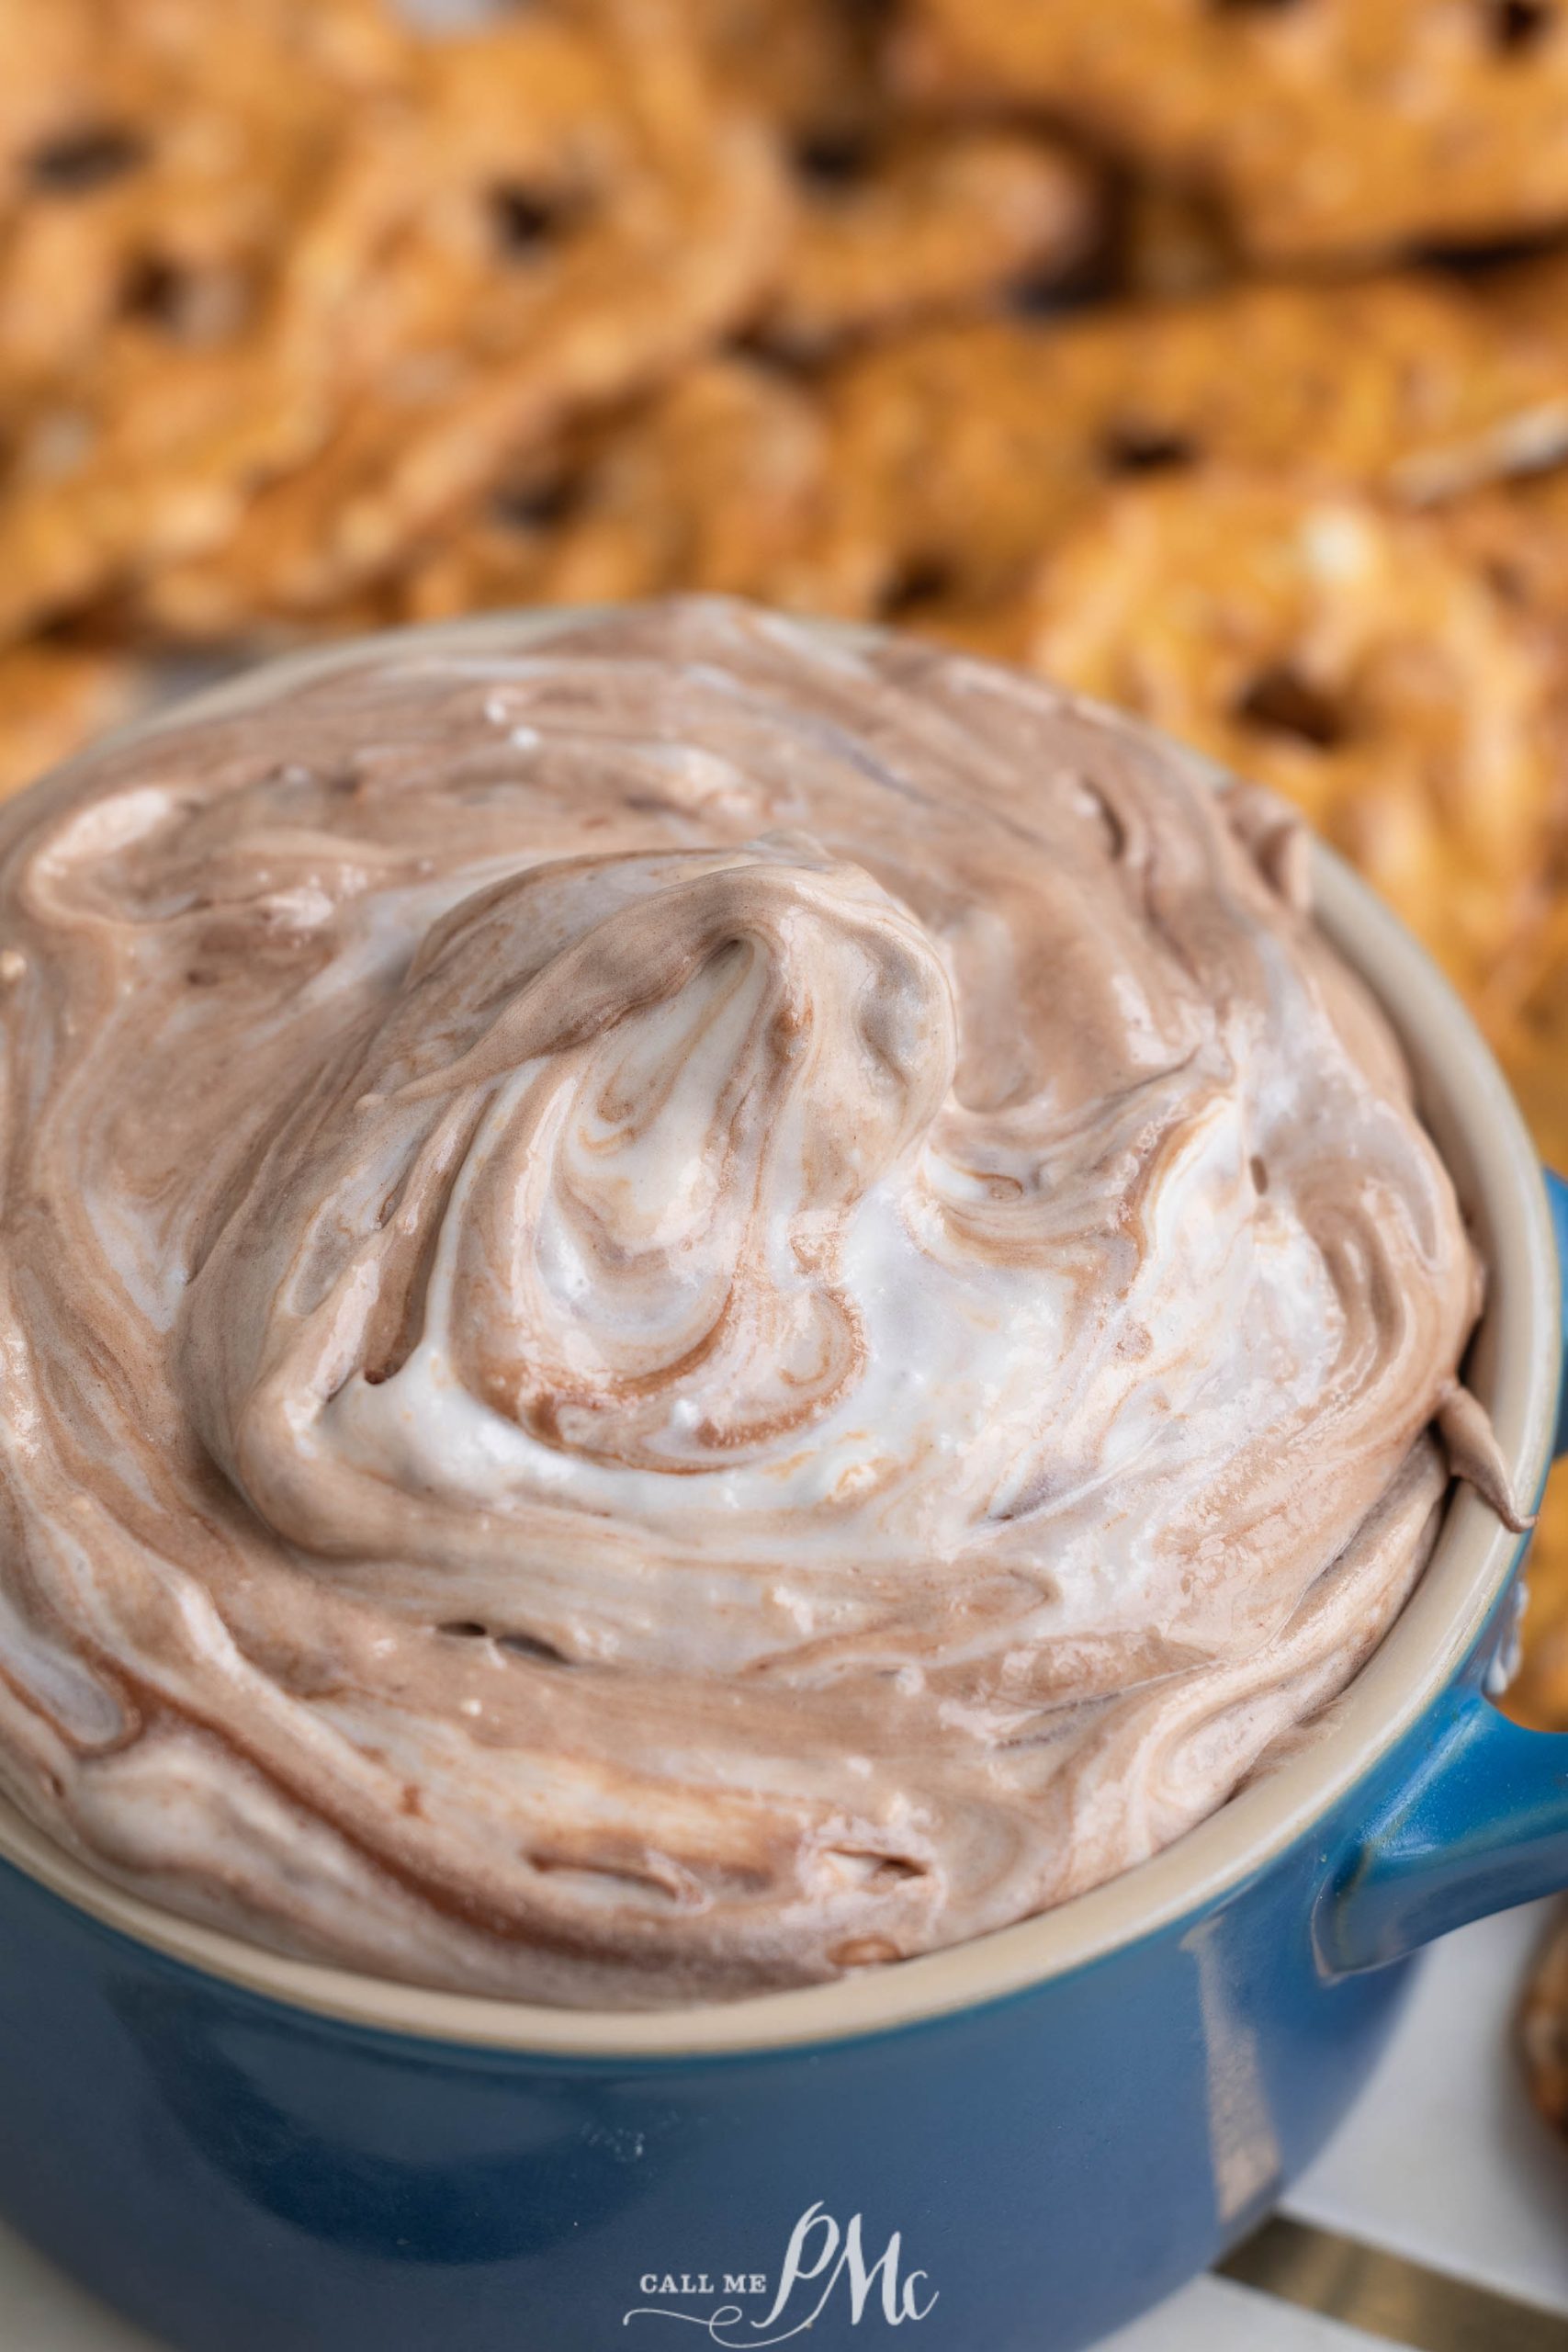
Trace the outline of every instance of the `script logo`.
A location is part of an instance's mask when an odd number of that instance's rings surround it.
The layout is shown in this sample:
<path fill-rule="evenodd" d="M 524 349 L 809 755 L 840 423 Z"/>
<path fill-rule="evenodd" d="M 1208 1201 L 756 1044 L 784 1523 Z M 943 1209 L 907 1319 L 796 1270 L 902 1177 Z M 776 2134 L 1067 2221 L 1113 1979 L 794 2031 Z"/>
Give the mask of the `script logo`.
<path fill-rule="evenodd" d="M 843 2230 L 818 2200 L 801 2214 L 791 2235 L 770 2307 L 762 2316 L 750 2318 L 742 2302 L 727 2301 L 707 2313 L 681 2310 L 665 2301 L 649 2301 L 624 2313 L 623 2325 L 648 2319 L 671 2320 L 705 2330 L 711 2343 L 732 2352 L 764 2352 L 767 2346 L 784 2344 L 811 2329 L 837 2295 L 848 2304 L 851 2324 L 858 2327 L 869 2312 L 893 2327 L 927 2318 L 939 2298 L 923 2270 L 902 2271 L 902 2233 L 895 2230 L 881 2256 L 868 2266 L 863 2247 L 862 2216 L 857 2212 Z M 644 2296 L 767 2295 L 770 2282 L 766 2273 L 725 2273 L 718 2286 L 705 2274 L 663 2274 L 647 2273 L 638 2284 Z"/>

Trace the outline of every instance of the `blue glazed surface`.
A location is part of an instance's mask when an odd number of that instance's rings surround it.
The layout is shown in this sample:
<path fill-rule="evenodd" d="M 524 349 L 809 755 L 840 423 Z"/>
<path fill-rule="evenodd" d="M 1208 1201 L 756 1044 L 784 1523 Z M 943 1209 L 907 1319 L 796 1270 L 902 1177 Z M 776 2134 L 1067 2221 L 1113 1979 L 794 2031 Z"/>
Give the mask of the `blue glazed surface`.
<path fill-rule="evenodd" d="M 1568 1881 L 1568 1745 L 1508 1726 L 1483 1697 L 1484 1672 L 1512 1618 L 1506 1600 L 1464 1673 L 1379 1767 L 1253 1878 L 1159 1932 L 1013 1996 L 895 2031 L 805 2048 L 688 2058 L 584 2060 L 471 2049 L 336 2023 L 197 1973 L 94 1921 L 5 1864 L 0 1873 L 0 2209 L 50 2254 L 181 2352 L 653 2352 L 663 2346 L 809 2340 L 813 2352 L 861 2352 L 893 2335 L 908 2352 L 1072 2352 L 1173 2289 L 1247 2229 L 1320 2145 L 1361 2086 L 1391 2028 L 1405 1985 L 1400 1955 L 1460 1921 Z M 800 2267 L 808 2270 L 858 2214 L 867 2287 L 859 2314 L 841 2245 L 767 2326 L 792 2231 L 815 2208 Z M 1552 1186 L 1553 1214 L 1568 1237 L 1568 1193 Z M 727 2293 L 727 2273 L 766 2287 Z"/>
<path fill-rule="evenodd" d="M 917 2352 L 1066 2352 L 1171 2289 L 1250 2224 L 1323 2140 L 1374 2062 L 1400 1999 L 1402 1970 L 1325 1981 L 1304 1927 L 1320 1874 L 1315 1846 L 1303 1847 L 1226 1905 L 1069 1977 L 979 2010 L 858 2042 L 749 2057 L 627 2062 L 551 2061 L 424 2044 L 326 2022 L 201 1977 L 90 1922 L 12 1871 L 0 1888 L 0 2206 L 42 2246 L 157 2334 L 198 2352 L 604 2352 L 711 2340 L 668 2316 L 623 2323 L 647 2275 L 766 2275 L 728 2339 L 758 2343 L 794 2223 L 816 2202 L 843 2224 L 861 2213 L 868 2266 L 896 2231 L 929 2314 L 897 2332 Z M 808 2335 L 815 2352 L 886 2338 L 880 2278 L 857 2324 L 846 2275 Z M 777 2335 L 807 2317 L 826 2275 L 793 2296 Z M 733 2297 L 655 2298 L 704 2317 Z"/>

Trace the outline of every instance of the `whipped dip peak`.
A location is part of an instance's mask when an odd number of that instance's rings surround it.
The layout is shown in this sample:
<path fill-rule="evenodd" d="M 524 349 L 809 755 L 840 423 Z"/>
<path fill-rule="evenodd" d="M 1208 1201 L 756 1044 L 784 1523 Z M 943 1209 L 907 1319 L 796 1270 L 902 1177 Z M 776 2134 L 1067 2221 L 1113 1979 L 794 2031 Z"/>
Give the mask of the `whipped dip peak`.
<path fill-rule="evenodd" d="M 0 813 L 0 1007 L 6 1084 L 0 1296 L 0 1789 L 55 1838 L 118 1883 L 268 1945 L 422 1983 L 581 2006 L 656 2006 L 811 1982 L 945 1945 L 1042 1910 L 1147 1856 L 1212 1811 L 1354 1677 L 1421 1573 L 1450 1476 L 1437 1422 L 1476 1430 L 1457 1371 L 1480 1306 L 1480 1271 L 1391 1029 L 1312 921 L 1303 838 L 1287 810 L 1108 713 L 991 666 L 898 640 L 853 640 L 704 600 L 379 643 L 102 748 Z"/>

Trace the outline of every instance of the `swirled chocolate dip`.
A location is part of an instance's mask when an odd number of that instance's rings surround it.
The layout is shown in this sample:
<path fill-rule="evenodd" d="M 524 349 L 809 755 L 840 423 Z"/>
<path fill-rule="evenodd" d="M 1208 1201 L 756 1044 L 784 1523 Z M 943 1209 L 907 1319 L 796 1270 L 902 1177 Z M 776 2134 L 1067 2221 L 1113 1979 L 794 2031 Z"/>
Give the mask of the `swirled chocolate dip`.
<path fill-rule="evenodd" d="M 1389 1028 L 1311 920 L 1292 820 L 1114 718 L 998 669 L 899 642 L 858 650 L 739 607 L 696 602 L 442 643 L 397 641 L 88 757 L 0 817 L 0 1007 L 6 1050 L 1 1324 L 0 1782 L 36 1821 L 116 1881 L 266 1944 L 415 1981 L 578 2005 L 649 2006 L 808 1982 L 939 1947 L 1039 1911 L 1149 1855 L 1210 1811 L 1357 1673 L 1420 1574 L 1450 1477 L 1434 1430 L 1479 1309 L 1479 1269 Z"/>

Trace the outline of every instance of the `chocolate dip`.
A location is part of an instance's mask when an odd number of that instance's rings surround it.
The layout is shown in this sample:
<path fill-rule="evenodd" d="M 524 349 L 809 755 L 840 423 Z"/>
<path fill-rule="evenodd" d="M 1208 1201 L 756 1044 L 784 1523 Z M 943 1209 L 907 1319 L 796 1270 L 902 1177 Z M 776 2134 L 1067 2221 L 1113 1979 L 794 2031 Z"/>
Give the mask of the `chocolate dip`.
<path fill-rule="evenodd" d="M 652 2006 L 810 1982 L 948 1944 L 1040 1911 L 1146 1857 L 1212 1811 L 1358 1672 L 1421 1573 L 1450 1477 L 1436 1435 L 1481 1298 L 1477 1262 L 1389 1026 L 1312 922 L 1293 820 L 1123 721 L 997 668 L 897 641 L 861 650 L 739 607 L 703 601 L 489 635 L 466 651 L 413 638 L 88 757 L 0 814 L 0 1013 L 5 1034 L 0 1787 L 60 1841 L 121 1884 L 271 1946 L 423 1983 L 576 2005 Z"/>

